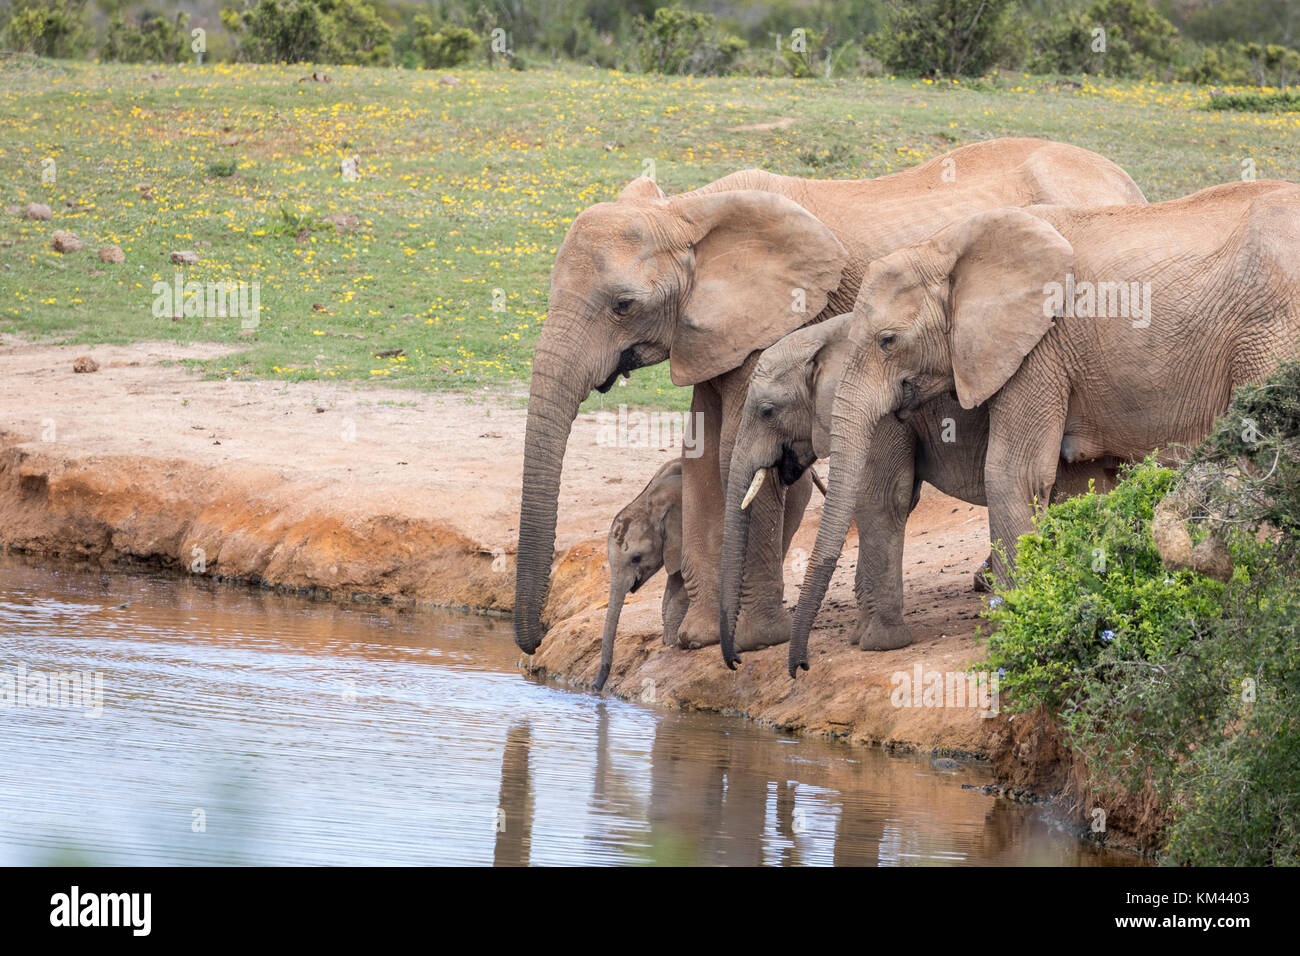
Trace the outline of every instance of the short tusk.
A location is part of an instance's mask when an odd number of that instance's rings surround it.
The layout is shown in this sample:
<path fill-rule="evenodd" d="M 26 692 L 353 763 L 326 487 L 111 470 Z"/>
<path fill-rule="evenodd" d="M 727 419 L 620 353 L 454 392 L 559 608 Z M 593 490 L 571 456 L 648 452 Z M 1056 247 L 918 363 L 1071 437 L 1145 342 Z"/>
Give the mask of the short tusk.
<path fill-rule="evenodd" d="M 810 467 L 809 471 L 811 472 L 812 481 L 825 498 L 827 495 L 827 488 L 814 468 Z"/>
<path fill-rule="evenodd" d="M 767 469 L 759 469 L 754 476 L 747 492 L 741 504 L 741 510 L 746 510 L 760 490 L 764 482 Z"/>

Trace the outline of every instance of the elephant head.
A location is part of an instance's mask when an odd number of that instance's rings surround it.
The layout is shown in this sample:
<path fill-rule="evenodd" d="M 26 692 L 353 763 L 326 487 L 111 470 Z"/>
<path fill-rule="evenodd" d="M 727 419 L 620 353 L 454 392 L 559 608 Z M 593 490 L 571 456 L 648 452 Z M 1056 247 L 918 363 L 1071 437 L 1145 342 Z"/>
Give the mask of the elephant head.
<path fill-rule="evenodd" d="M 848 332 L 852 314 L 846 313 L 791 333 L 763 352 L 753 372 L 739 422 L 729 469 L 723 539 L 719 629 L 723 659 L 732 670 L 740 659 L 734 648 L 734 630 L 739 609 L 750 520 L 749 504 L 770 471 L 773 477 L 786 485 L 793 484 L 816 459 L 829 452 L 831 411 L 836 387 L 850 348 Z"/>
<path fill-rule="evenodd" d="M 1064 281 L 1073 259 L 1073 248 L 1049 223 L 1026 212 L 1007 209 L 979 213 L 945 228 L 926 241 L 877 260 L 868 268 L 855 303 L 850 335 L 851 349 L 833 403 L 827 501 L 793 621 L 789 656 L 790 676 L 807 667 L 807 638 L 845 541 L 875 427 L 888 414 L 903 416 L 930 400 L 954 391 L 963 408 L 971 409 L 988 400 L 1005 385 L 1053 324 L 1047 301 L 1048 283 Z"/>
<path fill-rule="evenodd" d="M 679 568 L 681 563 L 681 466 L 679 458 L 662 466 L 643 491 L 614 518 L 608 537 L 607 549 L 610 574 L 610 594 L 603 635 L 601 666 L 595 685 L 596 690 L 602 690 L 612 666 L 613 644 L 626 595 L 635 592 L 662 567 Z"/>
<path fill-rule="evenodd" d="M 791 199 L 761 190 L 696 191 L 667 200 L 650 179 L 631 182 L 616 201 L 592 206 L 576 217 L 559 249 L 552 273 L 548 314 L 534 352 L 526 430 L 514 606 L 515 639 L 522 650 L 532 654 L 543 638 L 541 618 L 553 558 L 561 468 L 571 426 L 581 402 L 594 389 L 607 391 L 621 374 L 669 359 L 674 384 L 692 386 L 740 366 L 749 355 L 815 318 L 838 285 L 847 256 L 842 246 L 826 226 Z"/>

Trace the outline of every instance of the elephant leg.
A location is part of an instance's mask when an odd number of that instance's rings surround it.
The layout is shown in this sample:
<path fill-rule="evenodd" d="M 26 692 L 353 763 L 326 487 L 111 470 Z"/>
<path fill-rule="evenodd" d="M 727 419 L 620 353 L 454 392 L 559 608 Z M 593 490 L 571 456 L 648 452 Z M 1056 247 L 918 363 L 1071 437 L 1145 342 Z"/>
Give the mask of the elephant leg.
<path fill-rule="evenodd" d="M 667 583 L 663 597 L 662 606 L 663 631 L 662 635 L 663 643 L 668 646 L 677 646 L 679 629 L 688 607 L 688 596 L 681 573 L 673 573 L 668 575 Z"/>
<path fill-rule="evenodd" d="M 859 545 L 855 587 L 859 610 L 859 620 L 852 639 L 864 650 L 888 650 L 908 646 L 914 638 L 902 619 L 903 605 L 902 567 L 906 520 L 918 501 L 921 482 L 915 473 L 915 440 L 911 430 L 890 415 L 881 421 L 873 437 L 872 452 L 863 477 L 855 517 L 858 527 Z"/>
<path fill-rule="evenodd" d="M 1032 530 L 1035 515 L 1050 503 L 1060 458 L 1060 446 L 1064 432 L 1067 391 L 1063 383 L 1057 385 L 1042 368 L 1028 367 L 1028 361 L 1017 375 L 1018 381 L 1004 388 L 990 414 L 990 436 L 985 471 L 991 543 L 994 549 L 990 559 L 991 575 L 1001 587 L 1009 586 L 1019 536 Z"/>
<path fill-rule="evenodd" d="M 722 530 L 721 515 L 724 485 L 721 478 L 720 461 L 722 414 L 721 396 L 715 379 L 694 386 L 691 407 L 691 423 L 694 441 L 693 449 L 684 452 L 682 459 L 682 577 L 687 595 L 687 608 L 677 631 L 679 647 L 692 648 L 719 643 L 717 630 Z"/>

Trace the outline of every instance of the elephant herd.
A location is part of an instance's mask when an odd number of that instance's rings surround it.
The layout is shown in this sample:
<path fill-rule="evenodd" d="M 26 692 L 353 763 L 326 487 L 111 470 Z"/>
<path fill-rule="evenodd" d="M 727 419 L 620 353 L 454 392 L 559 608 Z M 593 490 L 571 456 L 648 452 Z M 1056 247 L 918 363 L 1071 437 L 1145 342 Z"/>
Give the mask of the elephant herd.
<path fill-rule="evenodd" d="M 1018 537 L 1030 529 L 1037 506 L 1111 481 L 1117 464 L 1203 437 L 1237 385 L 1259 379 L 1300 350 L 1300 187 L 1279 181 L 1236 182 L 1152 205 L 1119 165 L 1079 147 L 1033 139 L 1001 139 L 967 146 L 900 173 L 862 181 L 804 180 L 749 169 L 669 199 L 647 178 L 632 181 L 614 202 L 593 205 L 575 219 L 556 256 L 548 313 L 534 355 L 525 445 L 514 618 L 516 642 L 530 655 L 543 641 L 542 614 L 554 549 L 560 474 L 569 431 L 582 400 L 635 369 L 668 360 L 675 385 L 691 386 L 696 455 L 668 463 L 614 522 L 609 539 L 611 588 L 598 688 L 608 676 L 622 598 L 663 566 L 670 574 L 663 605 L 665 643 L 691 649 L 717 643 L 731 668 L 744 652 L 789 641 L 789 673 L 808 668 L 808 636 L 853 519 L 859 534 L 854 642 L 867 651 L 903 647 L 912 640 L 902 617 L 902 532 L 924 482 L 990 511 L 990 573 L 1005 581 Z M 824 510 L 794 618 L 783 607 L 782 559 L 811 495 L 812 465 L 819 457 L 830 461 Z"/>

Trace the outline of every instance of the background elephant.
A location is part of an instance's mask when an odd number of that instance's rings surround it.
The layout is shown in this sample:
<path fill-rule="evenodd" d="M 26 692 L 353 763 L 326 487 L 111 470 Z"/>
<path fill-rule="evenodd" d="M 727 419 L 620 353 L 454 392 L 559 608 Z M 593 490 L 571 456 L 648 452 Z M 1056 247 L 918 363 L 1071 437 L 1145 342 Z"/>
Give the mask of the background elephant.
<path fill-rule="evenodd" d="M 692 409 L 703 421 L 702 456 L 683 459 L 683 574 L 690 605 L 678 633 L 683 646 L 716 643 L 724 481 L 737 419 L 756 353 L 800 326 L 850 309 L 862 275 L 872 261 L 981 209 L 1046 202 L 1077 204 L 1143 202 L 1141 192 L 1121 168 L 1088 150 L 1039 140 L 1011 138 L 967 146 L 919 166 L 874 180 L 841 181 L 806 180 L 747 170 L 668 200 L 649 179 L 634 180 L 614 202 L 596 204 L 577 215 L 556 256 L 547 318 L 535 349 L 526 430 L 514 606 L 515 639 L 524 652 L 533 653 L 544 636 L 541 619 L 554 552 L 559 484 L 568 435 L 581 402 L 594 389 L 607 391 L 623 373 L 668 359 L 675 384 L 693 386 Z M 810 493 L 805 481 L 788 497 L 773 484 L 753 504 L 759 534 L 750 534 L 745 574 L 749 583 L 735 630 L 739 647 L 787 641 L 790 619 L 781 606 L 781 557 Z"/>
<path fill-rule="evenodd" d="M 858 296 L 851 329 L 853 348 L 836 391 L 828 498 L 792 627 L 789 670 L 807 669 L 807 638 L 844 540 L 876 425 L 881 419 L 953 391 L 965 409 L 987 404 L 990 425 L 985 473 L 991 535 L 1013 562 L 1017 537 L 1031 529 L 1034 508 L 1051 497 L 1059 457 L 1084 461 L 1106 455 L 1132 461 L 1155 450 L 1198 441 L 1227 407 L 1233 387 L 1262 377 L 1300 349 L 1300 187 L 1262 180 L 1217 186 L 1178 200 L 1148 206 L 1072 209 L 999 210 L 976 214 L 873 264 Z M 1008 568 L 996 561 L 994 570 L 1004 579 Z"/>
<path fill-rule="evenodd" d="M 912 643 L 911 631 L 902 621 L 902 557 L 906 519 L 918 501 L 923 480 L 951 496 L 977 505 L 985 505 L 984 472 L 989 423 L 987 408 L 964 409 L 951 395 L 940 395 L 900 419 L 887 415 L 877 424 L 872 446 L 913 451 L 911 455 L 873 454 L 866 464 L 853 508 L 860 542 L 855 587 L 860 619 L 850 639 L 864 650 L 889 650 Z M 852 345 L 849 335 L 853 314 L 847 313 L 789 334 L 761 354 L 751 379 L 730 461 L 724 531 L 720 628 L 723 660 L 732 666 L 739 660 L 731 638 L 739 603 L 750 518 L 744 503 L 754 484 L 771 469 L 775 479 L 789 486 L 817 459 L 830 454 L 833 399 Z M 1058 499 L 1088 490 L 1090 479 L 1103 491 L 1113 482 L 1113 462 L 1086 462 L 1075 465 L 1062 461 L 1054 493 Z"/>
<path fill-rule="evenodd" d="M 618 513 L 611 525 L 607 546 L 610 577 L 610 595 L 603 634 L 601 665 L 595 684 L 597 690 L 603 689 L 611 667 L 615 635 L 626 595 L 635 592 L 662 567 L 669 576 L 662 603 L 664 644 L 673 645 L 677 643 L 677 629 L 686 611 L 687 597 L 681 574 L 682 552 L 681 527 L 681 460 L 673 460 L 661 466 L 639 495 Z"/>

